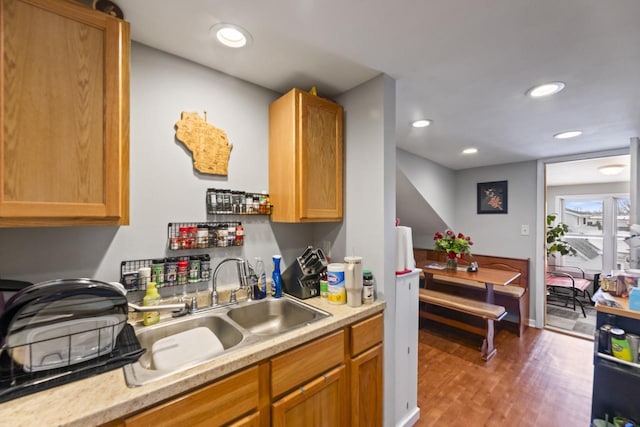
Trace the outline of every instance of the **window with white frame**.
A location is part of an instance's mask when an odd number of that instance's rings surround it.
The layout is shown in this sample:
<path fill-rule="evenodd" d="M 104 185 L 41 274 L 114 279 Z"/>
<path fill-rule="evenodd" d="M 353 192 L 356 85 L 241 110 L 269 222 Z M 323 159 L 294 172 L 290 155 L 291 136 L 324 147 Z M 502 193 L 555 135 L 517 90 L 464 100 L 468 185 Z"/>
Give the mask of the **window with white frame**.
<path fill-rule="evenodd" d="M 617 195 L 583 195 L 559 196 L 556 201 L 556 205 L 560 213 L 559 219 L 569 227 L 564 239 L 578 252 L 576 256 L 564 256 L 561 260 L 561 265 L 580 267 L 587 271 L 596 272 L 607 272 L 629 268 L 629 248 L 625 240 L 630 234 L 630 199 L 628 194 Z"/>

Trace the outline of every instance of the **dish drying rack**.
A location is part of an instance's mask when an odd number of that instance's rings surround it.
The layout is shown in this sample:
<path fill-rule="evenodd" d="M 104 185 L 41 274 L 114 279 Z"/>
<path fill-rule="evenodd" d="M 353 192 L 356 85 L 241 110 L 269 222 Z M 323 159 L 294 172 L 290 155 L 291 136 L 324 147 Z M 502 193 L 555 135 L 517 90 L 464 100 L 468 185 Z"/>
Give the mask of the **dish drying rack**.
<path fill-rule="evenodd" d="M 135 362 L 145 351 L 140 345 L 132 326 L 123 320 L 116 323 L 31 342 L 12 346 L 5 345 L 0 352 L 0 403 L 9 400 L 123 367 L 124 365 Z M 79 356 L 76 344 L 79 340 L 85 343 L 96 343 L 88 352 Z M 47 348 L 56 350 L 52 353 L 47 353 Z"/>

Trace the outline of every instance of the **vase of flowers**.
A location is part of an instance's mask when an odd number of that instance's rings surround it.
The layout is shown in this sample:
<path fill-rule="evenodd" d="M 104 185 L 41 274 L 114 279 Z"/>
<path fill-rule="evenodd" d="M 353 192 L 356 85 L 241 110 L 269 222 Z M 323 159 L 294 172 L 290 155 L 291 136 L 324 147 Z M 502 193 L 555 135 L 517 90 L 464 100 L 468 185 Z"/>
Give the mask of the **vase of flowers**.
<path fill-rule="evenodd" d="M 471 255 L 470 246 L 473 245 L 470 236 L 466 236 L 461 233 L 455 234 L 452 230 L 448 229 L 443 233 L 438 232 L 434 235 L 435 249 L 437 251 L 445 252 L 447 257 L 446 268 L 449 269 L 457 269 L 457 264 L 458 260 L 463 258 L 465 255 L 469 256 Z"/>

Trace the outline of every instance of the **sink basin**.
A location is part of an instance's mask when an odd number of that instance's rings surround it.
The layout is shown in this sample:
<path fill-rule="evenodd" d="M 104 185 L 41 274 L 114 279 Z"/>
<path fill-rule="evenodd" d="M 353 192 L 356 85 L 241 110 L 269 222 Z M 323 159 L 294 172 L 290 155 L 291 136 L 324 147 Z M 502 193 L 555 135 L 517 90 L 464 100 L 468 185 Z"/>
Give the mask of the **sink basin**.
<path fill-rule="evenodd" d="M 198 317 L 189 317 L 167 323 L 160 323 L 156 325 L 138 330 L 136 334 L 141 346 L 147 350 L 137 362 L 125 366 L 125 378 L 129 386 L 138 386 L 167 376 L 213 359 L 220 356 L 242 343 L 245 337 L 243 333 L 225 319 L 219 315 L 207 313 L 209 315 L 195 315 Z M 225 351 L 208 359 L 195 360 L 191 363 L 168 370 L 158 369 L 154 366 L 152 348 L 154 343 L 161 339 L 184 332 L 192 330 L 198 327 L 204 327 L 210 330 L 218 338 Z"/>
<path fill-rule="evenodd" d="M 125 379 L 129 387 L 141 386 L 212 360 L 249 345 L 271 339 L 274 335 L 292 330 L 329 316 L 330 314 L 287 297 L 276 299 L 271 298 L 255 301 L 240 302 L 236 305 L 218 307 L 181 318 L 164 321 L 152 326 L 137 328 L 136 334 L 141 346 L 147 350 L 139 360 L 124 367 Z M 174 358 L 165 359 L 166 353 L 159 353 L 155 356 L 162 356 L 163 363 L 169 360 L 169 368 L 159 369 L 155 366 L 153 353 L 154 343 L 172 336 L 171 342 L 177 342 L 180 349 L 170 348 L 178 355 L 177 359 L 182 359 L 181 346 L 186 342 L 174 335 L 190 331 L 202 327 L 207 328 L 215 335 L 224 349 L 221 353 L 209 352 L 207 348 L 196 345 L 188 350 L 194 357 L 189 357 L 185 364 L 173 364 Z"/>
<path fill-rule="evenodd" d="M 267 299 L 261 300 L 242 306 L 232 308 L 226 313 L 230 318 L 241 327 L 252 334 L 259 335 L 271 335 L 281 333 L 310 323 L 329 316 L 329 314 L 322 311 L 288 298 L 280 298 L 278 299 Z"/>

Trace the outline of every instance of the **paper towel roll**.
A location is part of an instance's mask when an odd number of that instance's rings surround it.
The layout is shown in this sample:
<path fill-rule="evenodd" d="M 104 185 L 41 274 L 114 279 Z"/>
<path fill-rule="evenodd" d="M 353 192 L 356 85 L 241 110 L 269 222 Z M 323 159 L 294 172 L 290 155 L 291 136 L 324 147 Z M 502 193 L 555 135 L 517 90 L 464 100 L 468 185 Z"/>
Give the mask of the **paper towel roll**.
<path fill-rule="evenodd" d="M 410 227 L 402 226 L 396 226 L 396 274 L 400 274 L 405 273 L 414 268 L 415 268 L 415 260 L 413 254 L 412 231 Z"/>

